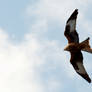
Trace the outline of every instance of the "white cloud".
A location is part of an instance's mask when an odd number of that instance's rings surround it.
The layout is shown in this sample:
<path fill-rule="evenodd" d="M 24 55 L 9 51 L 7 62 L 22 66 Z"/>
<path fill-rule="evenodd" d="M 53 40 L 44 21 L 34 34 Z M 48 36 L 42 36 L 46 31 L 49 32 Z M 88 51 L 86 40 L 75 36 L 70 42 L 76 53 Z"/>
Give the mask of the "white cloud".
<path fill-rule="evenodd" d="M 41 72 L 40 70 L 41 68 L 44 69 L 44 64 L 49 63 L 46 59 L 54 56 L 55 57 L 51 60 L 58 59 L 55 56 L 61 57 L 59 52 L 58 52 L 60 48 L 58 48 L 56 42 L 50 42 L 48 41 L 43 43 L 39 42 L 39 40 L 31 35 L 28 37 L 29 36 L 25 36 L 28 38 L 24 38 L 27 40 L 25 41 L 19 45 L 14 45 L 10 42 L 6 34 L 5 32 L 4 34 L 4 30 L 1 30 L 1 34 L 0 32 L 1 38 L 3 43 L 1 43 L 0 56 L 0 87 L 0 91 L 2 92 L 6 92 L 6 89 L 9 92 L 27 92 L 33 91 L 31 92 L 43 92 L 44 87 L 45 85 L 41 83 L 41 81 L 39 77 Z M 53 85 L 49 83 L 50 87 L 54 87 L 56 85 L 57 88 L 58 83 L 54 83 Z M 54 60 L 52 64 L 56 62 Z M 49 67 L 53 67 L 51 64 Z M 47 72 L 48 66 L 47 69 L 45 68 Z M 53 68 L 50 69 L 53 70 Z M 8 41 L 6 40 L 8 39 Z M 59 84 L 61 84 L 60 82 Z M 48 78 L 49 80 L 49 77 Z"/>
<path fill-rule="evenodd" d="M 33 17 L 33 16 L 36 17 L 36 21 L 39 17 L 40 20 L 45 19 L 49 19 L 47 20 L 51 19 L 49 20 L 53 19 L 56 20 L 54 19 L 58 20 L 62 21 L 60 22 L 65 21 L 66 18 L 67 20 L 67 15 L 69 15 L 69 13 L 73 11 L 73 10 L 77 8 L 81 10 L 81 9 L 83 6 L 85 10 L 87 8 L 84 6 L 87 6 L 89 2 L 89 0 L 83 0 L 85 1 L 79 0 L 75 0 L 77 1 L 71 0 L 63 0 L 65 1 L 61 0 L 39 0 L 38 2 L 32 5 L 29 5 L 27 8 L 27 15 Z"/>
<path fill-rule="evenodd" d="M 7 35 L 1 28 L 0 33 L 0 45 L 1 43 L 0 48 L 0 91 L 3 92 L 7 92 L 5 91 L 12 92 L 27 92 L 25 91 L 30 92 L 30 91 L 34 92 L 37 92 L 39 89 L 39 92 L 41 92 L 41 90 L 37 87 L 41 86 L 36 84 L 37 83 L 34 83 L 33 79 L 35 74 L 34 69 L 36 67 L 34 67 L 37 61 L 37 66 L 40 62 L 38 64 L 37 60 L 40 61 L 41 61 L 39 56 L 35 55 L 37 50 L 38 50 L 39 46 L 38 45 L 34 40 L 31 44 L 30 46 L 30 44 L 22 45 L 16 46 L 11 43 L 11 41 L 10 43 Z"/>
<path fill-rule="evenodd" d="M 55 23 L 55 21 L 57 25 L 57 22 L 59 26 L 63 27 L 63 31 L 64 29 L 65 23 L 71 13 L 71 11 L 72 13 L 74 9 L 78 8 L 79 10 L 78 20 L 77 25 L 78 32 L 80 33 L 80 38 L 81 36 L 80 40 L 83 39 L 83 40 L 87 38 L 85 37 L 89 37 L 87 35 L 91 34 L 92 33 L 91 30 L 91 21 L 89 21 L 87 20 L 85 15 L 86 15 L 87 8 L 90 3 L 92 3 L 90 0 L 83 0 L 85 1 L 79 0 L 75 0 L 77 1 L 71 0 L 63 0 L 65 1 L 59 0 L 39 0 L 38 2 L 30 5 L 29 3 L 29 5 L 26 9 L 27 18 L 29 19 L 32 18 L 30 21 L 33 21 L 33 25 L 31 22 L 29 29 L 30 31 L 31 29 L 31 33 L 34 32 L 35 32 L 35 35 L 39 37 L 37 38 L 39 38 L 44 34 L 42 33 L 46 33 L 47 30 L 48 32 L 49 26 L 53 27 L 52 26 L 54 27 L 56 25 L 52 25 L 49 23 Z M 83 33 L 84 31 L 84 35 L 82 35 Z M 40 34 L 40 37 L 39 36 L 38 34 Z"/>

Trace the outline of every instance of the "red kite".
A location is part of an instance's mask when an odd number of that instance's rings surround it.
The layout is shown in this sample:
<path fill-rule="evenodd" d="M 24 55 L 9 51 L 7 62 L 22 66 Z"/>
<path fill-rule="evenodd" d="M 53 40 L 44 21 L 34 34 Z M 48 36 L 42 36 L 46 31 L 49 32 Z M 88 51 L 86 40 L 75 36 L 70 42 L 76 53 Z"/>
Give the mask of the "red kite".
<path fill-rule="evenodd" d="M 90 38 L 88 37 L 87 39 L 80 43 L 79 41 L 79 37 L 77 32 L 76 29 L 76 21 L 78 13 L 78 9 L 75 9 L 75 10 L 69 18 L 66 23 L 65 31 L 64 34 L 66 37 L 68 41 L 68 44 L 64 50 L 67 51 L 69 51 L 71 55 L 71 57 L 70 62 L 77 73 L 86 80 L 90 83 L 91 83 L 91 80 L 84 67 L 83 62 L 83 56 L 81 51 L 85 51 L 91 53 L 92 53 L 92 49 L 90 48 L 89 41 Z"/>

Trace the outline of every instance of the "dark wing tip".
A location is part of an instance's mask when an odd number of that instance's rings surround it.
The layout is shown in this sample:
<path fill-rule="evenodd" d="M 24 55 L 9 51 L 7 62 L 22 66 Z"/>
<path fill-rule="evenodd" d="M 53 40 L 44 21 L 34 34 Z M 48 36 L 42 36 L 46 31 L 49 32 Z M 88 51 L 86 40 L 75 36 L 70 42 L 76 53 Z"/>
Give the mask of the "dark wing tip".
<path fill-rule="evenodd" d="M 90 83 L 91 83 L 91 79 L 89 78 L 86 80 Z"/>
<path fill-rule="evenodd" d="M 73 13 L 71 15 L 67 22 L 72 19 L 76 19 L 78 14 L 78 9 L 75 9 Z"/>
<path fill-rule="evenodd" d="M 84 75 L 80 74 L 87 82 L 88 80 L 88 83 L 91 83 L 91 80 L 89 76 L 87 75 L 89 74 L 82 74 Z"/>
<path fill-rule="evenodd" d="M 91 80 L 87 81 L 90 83 L 91 83 Z"/>
<path fill-rule="evenodd" d="M 77 15 L 78 13 L 78 9 L 75 9 L 73 13 L 71 14 L 73 15 Z"/>
<path fill-rule="evenodd" d="M 78 9 L 75 9 L 74 13 L 75 12 L 77 15 L 78 13 Z"/>

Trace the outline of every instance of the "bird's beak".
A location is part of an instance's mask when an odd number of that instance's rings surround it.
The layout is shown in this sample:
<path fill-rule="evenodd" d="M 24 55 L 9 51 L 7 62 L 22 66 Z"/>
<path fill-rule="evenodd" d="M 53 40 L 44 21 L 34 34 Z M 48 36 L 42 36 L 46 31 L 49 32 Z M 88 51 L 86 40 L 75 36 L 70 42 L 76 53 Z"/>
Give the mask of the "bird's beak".
<path fill-rule="evenodd" d="M 64 49 L 64 51 L 69 51 L 69 46 L 66 46 Z"/>
<path fill-rule="evenodd" d="M 67 48 L 64 48 L 64 51 L 67 51 Z"/>

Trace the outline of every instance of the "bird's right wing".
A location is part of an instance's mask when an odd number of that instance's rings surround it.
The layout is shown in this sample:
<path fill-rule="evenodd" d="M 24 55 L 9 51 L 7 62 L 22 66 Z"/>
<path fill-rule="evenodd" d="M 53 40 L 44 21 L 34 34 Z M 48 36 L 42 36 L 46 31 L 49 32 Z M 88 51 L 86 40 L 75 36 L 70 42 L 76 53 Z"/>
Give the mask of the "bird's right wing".
<path fill-rule="evenodd" d="M 78 34 L 76 31 L 76 22 L 78 11 L 78 9 L 76 9 L 72 14 L 67 21 L 64 34 L 68 40 L 68 43 L 75 42 L 79 43 L 79 39 Z"/>
<path fill-rule="evenodd" d="M 91 83 L 91 80 L 85 69 L 84 65 L 83 64 L 83 57 L 81 52 L 76 52 L 78 53 L 72 53 L 74 54 L 70 57 L 72 57 L 71 62 L 71 63 L 73 66 L 73 67 L 78 74 L 90 83 Z"/>
<path fill-rule="evenodd" d="M 86 80 L 90 83 L 91 83 L 91 80 L 85 69 L 83 64 L 81 62 L 77 62 L 76 65 L 78 68 L 79 69 L 75 69 L 76 72 Z"/>

